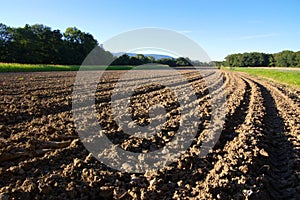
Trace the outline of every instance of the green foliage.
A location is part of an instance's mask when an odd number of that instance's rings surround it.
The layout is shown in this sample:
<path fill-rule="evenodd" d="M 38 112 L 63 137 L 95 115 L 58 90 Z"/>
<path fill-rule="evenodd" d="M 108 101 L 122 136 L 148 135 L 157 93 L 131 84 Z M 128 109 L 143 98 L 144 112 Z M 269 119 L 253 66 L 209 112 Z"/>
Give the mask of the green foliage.
<path fill-rule="evenodd" d="M 4 60 L 5 58 L 5 54 L 6 56 L 8 54 L 7 49 L 8 51 L 7 46 L 9 41 L 11 41 L 11 34 L 9 32 L 9 27 L 8 27 L 4 24 L 0 23 L 0 60 Z"/>
<path fill-rule="evenodd" d="M 66 49 L 64 50 L 65 54 L 65 59 L 64 57 L 65 63 L 63 64 L 81 64 L 82 62 L 92 49 L 96 47 L 98 43 L 93 37 L 91 34 L 82 32 L 78 29 L 75 27 L 68 27 L 63 35 L 64 37 L 64 46 Z"/>
<path fill-rule="evenodd" d="M 300 54 L 299 52 L 287 51 L 288 50 L 273 54 L 268 54 L 255 52 L 239 54 L 234 54 L 228 55 L 225 59 L 225 63 L 224 61 L 225 66 L 236 67 L 256 67 L 267 66 L 271 67 L 275 66 L 282 67 L 300 67 Z"/>
<path fill-rule="evenodd" d="M 270 54 L 261 53 L 255 52 L 250 52 L 252 53 L 234 54 L 229 55 L 224 59 L 226 60 L 225 64 L 226 66 L 235 67 L 244 67 L 263 66 L 269 66 L 271 61 L 273 60 L 273 56 Z"/>
<path fill-rule="evenodd" d="M 279 53 L 275 54 L 276 62 L 276 66 L 281 67 L 288 67 L 297 66 L 296 59 L 296 53 L 295 53 L 291 51 L 286 50 L 284 51 L 283 51 Z"/>
<path fill-rule="evenodd" d="M 187 58 L 180 57 L 176 59 L 172 58 L 163 58 L 156 60 L 155 61 L 154 57 L 148 56 L 147 57 L 142 54 L 138 54 L 134 56 L 128 56 L 127 54 L 123 54 L 114 60 L 111 64 L 112 65 L 131 65 L 133 66 L 147 64 L 152 63 L 156 63 L 166 65 L 173 67 L 180 66 L 192 66 L 192 61 Z"/>
<path fill-rule="evenodd" d="M 26 24 L 24 27 L 14 28 L 9 27 L 3 24 L 0 24 L 0 62 L 20 63 L 41 64 L 59 64 L 78 65 L 82 63 L 84 59 L 92 49 L 98 45 L 98 43 L 91 34 L 83 32 L 75 27 L 66 29 L 65 33 L 61 33 L 60 30 L 51 30 L 51 28 L 40 24 L 30 25 Z M 108 52 L 103 51 L 105 54 L 112 57 L 112 55 L 108 55 Z"/>
<path fill-rule="evenodd" d="M 36 64 L 74 65 L 80 65 L 86 57 L 98 44 L 98 43 L 91 34 L 83 32 L 75 27 L 68 27 L 63 34 L 59 30 L 51 30 L 51 28 L 41 24 L 29 25 L 27 24 L 23 27 L 15 28 L 9 27 L 4 24 L 0 24 L 0 62 L 11 63 Z M 171 66 L 171 67 L 178 66 L 190 66 L 192 62 L 187 58 L 180 57 L 176 59 L 170 58 L 165 58 L 157 60 L 150 56 L 145 56 L 141 54 L 137 54 L 136 56 L 129 56 L 125 54 L 115 59 L 111 53 L 99 47 L 97 50 L 97 55 L 96 60 L 101 60 L 101 64 L 106 65 L 112 61 L 111 65 L 120 65 L 133 66 L 154 63 L 158 63 Z M 49 66 L 45 68 L 48 70 Z M 61 68 L 54 68 L 59 70 Z"/>
<path fill-rule="evenodd" d="M 176 66 L 191 66 L 192 65 L 190 60 L 188 58 L 180 57 L 176 59 Z"/>
<path fill-rule="evenodd" d="M 295 60 L 297 65 L 296 66 L 296 67 L 300 67 L 300 51 L 299 51 L 295 53 Z"/>
<path fill-rule="evenodd" d="M 176 60 L 172 58 L 163 58 L 156 60 L 156 62 L 161 64 L 168 65 L 171 67 L 175 67 L 176 65 Z"/>

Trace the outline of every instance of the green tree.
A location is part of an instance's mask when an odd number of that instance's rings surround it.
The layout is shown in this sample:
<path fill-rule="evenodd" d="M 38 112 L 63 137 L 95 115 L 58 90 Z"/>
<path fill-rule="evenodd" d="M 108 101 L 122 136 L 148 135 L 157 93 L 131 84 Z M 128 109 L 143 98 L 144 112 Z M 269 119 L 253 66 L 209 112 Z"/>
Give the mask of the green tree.
<path fill-rule="evenodd" d="M 274 55 L 272 54 L 267 54 L 269 62 L 268 66 L 270 67 L 274 67 L 275 66 L 275 62 Z"/>
<path fill-rule="evenodd" d="M 272 62 L 271 64 L 273 67 L 274 59 L 273 55 L 269 54 L 268 54 L 257 52 L 246 53 L 248 52 L 241 54 L 233 54 L 229 55 L 225 58 L 225 62 L 227 66 L 234 67 L 253 67 L 266 66 L 270 66 L 270 62 Z"/>
<path fill-rule="evenodd" d="M 12 37 L 10 33 L 10 28 L 5 25 L 6 24 L 0 23 L 0 61 L 9 62 L 8 57 L 8 52 L 9 44 L 12 40 Z"/>
<path fill-rule="evenodd" d="M 59 31 L 51 31 L 51 28 L 43 25 L 36 24 L 31 26 L 26 24 L 24 28 L 17 28 L 11 29 L 12 41 L 9 45 L 8 55 L 8 59 L 12 62 L 29 63 L 56 63 L 58 62 L 57 58 L 59 57 L 60 53 L 57 49 L 60 43 L 62 44 L 61 38 L 62 36 Z"/>
<path fill-rule="evenodd" d="M 149 57 L 147 57 L 142 54 L 139 54 L 135 55 L 136 56 L 130 58 L 131 62 L 131 65 L 139 65 L 146 64 L 152 62 L 147 58 Z"/>
<path fill-rule="evenodd" d="M 170 65 L 168 66 L 172 67 L 176 66 L 176 60 L 172 58 L 163 58 L 156 60 L 156 63 L 167 65 Z"/>
<path fill-rule="evenodd" d="M 296 57 L 293 51 L 286 50 L 276 54 L 276 66 L 281 67 L 288 67 L 297 66 L 296 59 Z"/>
<path fill-rule="evenodd" d="M 33 63 L 41 63 L 48 64 L 46 63 L 61 64 L 81 64 L 83 60 L 93 48 L 94 49 L 98 44 L 91 34 L 83 32 L 76 28 L 68 28 L 64 34 L 61 34 L 59 30 L 52 31 L 51 28 L 41 24 L 30 25 L 26 24 L 24 27 L 12 28 L 8 27 L 4 24 L 0 24 L 0 61 L 5 62 Z M 112 59 L 112 55 L 102 49 L 101 52 Z"/>
<path fill-rule="evenodd" d="M 177 58 L 175 62 L 176 62 L 176 66 L 191 66 L 192 65 L 190 60 L 188 58 L 180 57 L 178 58 Z"/>
<path fill-rule="evenodd" d="M 98 45 L 98 42 L 94 39 L 92 35 L 88 33 L 85 33 L 81 31 L 75 27 L 68 27 L 63 35 L 64 37 L 64 48 L 65 46 L 64 55 L 64 59 L 67 63 L 65 64 L 71 64 L 69 63 L 77 64 L 81 64 L 90 51 Z"/>
<path fill-rule="evenodd" d="M 155 58 L 152 56 L 147 56 L 147 58 L 149 61 L 149 63 L 155 63 Z"/>
<path fill-rule="evenodd" d="M 296 66 L 295 64 L 296 67 L 300 67 L 300 51 L 299 51 L 295 53 L 295 62 Z"/>
<path fill-rule="evenodd" d="M 124 54 L 120 56 L 113 61 L 111 65 L 130 65 L 130 57 L 126 54 Z"/>

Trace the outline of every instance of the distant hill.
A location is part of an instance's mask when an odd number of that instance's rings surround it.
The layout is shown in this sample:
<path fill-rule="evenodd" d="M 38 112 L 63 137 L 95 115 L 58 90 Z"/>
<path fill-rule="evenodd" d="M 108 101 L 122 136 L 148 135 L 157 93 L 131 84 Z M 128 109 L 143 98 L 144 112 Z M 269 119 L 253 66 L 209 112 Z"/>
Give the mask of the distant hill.
<path fill-rule="evenodd" d="M 155 54 L 142 54 L 145 56 L 150 56 L 154 57 L 155 61 L 156 60 L 164 58 L 174 58 L 172 57 L 167 55 Z M 118 57 L 124 54 L 126 54 L 122 52 L 117 52 L 119 53 L 113 53 L 113 55 Z M 134 56 L 133 57 L 137 55 L 136 53 L 126 53 L 129 57 L 130 56 Z"/>

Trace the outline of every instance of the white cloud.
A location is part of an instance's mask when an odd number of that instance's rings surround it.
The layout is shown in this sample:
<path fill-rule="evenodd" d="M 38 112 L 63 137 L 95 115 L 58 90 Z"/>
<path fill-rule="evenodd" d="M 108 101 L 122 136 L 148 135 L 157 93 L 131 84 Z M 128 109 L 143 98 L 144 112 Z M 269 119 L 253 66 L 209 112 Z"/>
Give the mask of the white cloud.
<path fill-rule="evenodd" d="M 191 30 L 182 30 L 177 32 L 185 34 L 183 33 L 190 33 L 194 31 Z"/>
<path fill-rule="evenodd" d="M 247 40 L 254 39 L 263 38 L 267 38 L 276 36 L 280 35 L 277 33 L 270 33 L 266 34 L 259 34 L 251 35 L 243 36 L 237 39 L 240 40 Z"/>
<path fill-rule="evenodd" d="M 196 30 L 179 30 L 181 31 L 176 31 L 182 34 L 195 33 L 201 33 L 204 31 Z"/>

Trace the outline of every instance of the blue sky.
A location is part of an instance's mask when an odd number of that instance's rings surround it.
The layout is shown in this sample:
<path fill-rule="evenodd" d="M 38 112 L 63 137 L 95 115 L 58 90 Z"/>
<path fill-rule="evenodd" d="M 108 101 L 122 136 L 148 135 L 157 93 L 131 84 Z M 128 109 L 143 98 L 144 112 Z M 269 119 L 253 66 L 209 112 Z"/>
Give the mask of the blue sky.
<path fill-rule="evenodd" d="M 273 1 L 265 0 L 192 0 L 181 1 L 173 0 L 169 1 L 157 0 L 138 0 L 76 1 L 67 0 L 63 1 L 51 0 L 46 1 L 30 0 L 22 1 L 10 0 L 1 2 L 1 7 L 0 22 L 13 27 L 23 26 L 26 24 L 43 24 L 62 31 L 69 27 L 75 26 L 81 30 L 92 34 L 100 43 L 120 33 L 134 29 L 146 27 L 152 27 L 165 28 L 177 31 L 187 36 L 198 43 L 208 54 L 212 60 L 222 60 L 227 55 L 232 53 L 256 51 L 272 53 L 281 51 L 287 49 L 296 51 L 300 51 L 300 0 Z"/>

